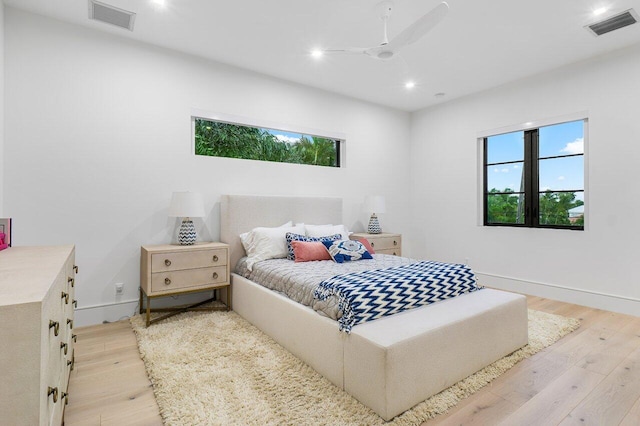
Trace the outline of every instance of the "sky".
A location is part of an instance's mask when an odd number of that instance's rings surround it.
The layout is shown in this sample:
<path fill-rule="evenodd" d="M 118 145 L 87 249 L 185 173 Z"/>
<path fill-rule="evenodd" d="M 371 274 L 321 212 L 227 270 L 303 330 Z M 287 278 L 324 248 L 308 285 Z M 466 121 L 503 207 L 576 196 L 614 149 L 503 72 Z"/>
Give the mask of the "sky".
<path fill-rule="evenodd" d="M 553 159 L 543 159 L 547 157 L 584 153 L 584 122 L 580 120 L 551 126 L 541 127 L 539 133 L 539 158 L 540 190 L 584 190 L 584 156 Z M 524 131 L 510 133 L 489 137 L 487 160 L 488 164 L 513 161 L 519 161 L 511 164 L 488 165 L 488 189 L 495 188 L 502 190 L 508 188 L 518 192 L 521 183 L 524 154 Z M 582 194 L 577 194 L 579 199 L 583 199 Z"/>

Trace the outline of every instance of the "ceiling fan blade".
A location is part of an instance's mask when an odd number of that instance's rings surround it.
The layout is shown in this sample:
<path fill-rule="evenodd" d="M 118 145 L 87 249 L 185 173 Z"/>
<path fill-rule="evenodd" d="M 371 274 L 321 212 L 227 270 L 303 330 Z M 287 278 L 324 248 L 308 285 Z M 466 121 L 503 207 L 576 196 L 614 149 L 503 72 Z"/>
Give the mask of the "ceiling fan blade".
<path fill-rule="evenodd" d="M 435 27 L 447 15 L 449 8 L 447 2 L 443 2 L 413 23 L 394 38 L 386 47 L 391 50 L 396 51 L 407 45 L 414 43 Z"/>
<path fill-rule="evenodd" d="M 325 53 L 354 53 L 361 54 L 365 53 L 369 49 L 367 48 L 359 48 L 355 47 L 353 48 L 343 48 L 323 49 L 322 52 Z"/>

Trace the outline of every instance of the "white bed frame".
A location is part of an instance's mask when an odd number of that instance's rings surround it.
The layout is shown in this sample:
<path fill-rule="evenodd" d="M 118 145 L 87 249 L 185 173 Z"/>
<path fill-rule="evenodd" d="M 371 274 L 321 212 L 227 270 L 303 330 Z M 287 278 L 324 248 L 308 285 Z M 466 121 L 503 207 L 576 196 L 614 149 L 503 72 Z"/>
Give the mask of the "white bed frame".
<path fill-rule="evenodd" d="M 370 408 L 385 420 L 389 420 L 422 401 L 528 343 L 526 297 L 489 288 L 356 326 L 349 335 L 339 331 L 337 323 L 296 302 L 236 274 L 232 274 L 233 310 L 253 324 L 329 380 Z M 230 245 L 230 258 L 232 269 L 245 253 L 238 235 L 259 226 L 279 226 L 290 220 L 312 224 L 342 224 L 342 199 L 332 198 L 243 196 L 223 195 L 221 201 L 221 240 Z"/>

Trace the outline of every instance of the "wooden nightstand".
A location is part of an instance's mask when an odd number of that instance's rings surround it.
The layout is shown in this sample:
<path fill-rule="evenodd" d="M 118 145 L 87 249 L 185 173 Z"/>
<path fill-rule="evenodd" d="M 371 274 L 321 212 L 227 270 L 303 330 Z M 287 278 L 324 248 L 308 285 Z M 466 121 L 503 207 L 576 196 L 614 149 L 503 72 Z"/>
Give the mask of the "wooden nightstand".
<path fill-rule="evenodd" d="M 371 245 L 377 254 L 387 254 L 401 256 L 402 254 L 402 238 L 401 234 L 387 233 L 374 234 L 362 233 L 352 233 L 349 239 L 355 240 L 362 238 L 366 238 L 371 244 Z"/>
<path fill-rule="evenodd" d="M 188 310 L 230 310 L 232 300 L 229 263 L 229 245 L 222 243 L 213 242 L 211 243 L 198 243 L 190 246 L 170 245 L 141 246 L 140 314 L 143 314 L 143 296 L 146 296 L 146 325 Z M 200 292 L 213 289 L 213 297 L 197 304 L 184 307 L 151 309 L 151 299 L 155 298 L 195 292 Z M 219 306 L 203 308 L 196 308 L 206 303 L 220 299 L 217 294 L 222 288 L 226 289 L 226 302 Z M 150 319 L 150 312 L 171 312 L 161 317 Z"/>

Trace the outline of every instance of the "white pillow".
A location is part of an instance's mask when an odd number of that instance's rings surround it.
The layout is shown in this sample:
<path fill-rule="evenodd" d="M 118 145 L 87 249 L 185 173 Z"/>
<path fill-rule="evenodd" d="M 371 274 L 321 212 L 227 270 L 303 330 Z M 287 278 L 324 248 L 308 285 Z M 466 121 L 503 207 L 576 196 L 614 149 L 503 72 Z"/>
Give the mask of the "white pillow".
<path fill-rule="evenodd" d="M 349 233 L 347 227 L 344 225 L 333 225 L 329 224 L 327 225 L 305 225 L 306 236 L 313 237 L 320 237 L 332 235 L 337 234 L 341 234 L 341 240 L 349 240 Z"/>
<path fill-rule="evenodd" d="M 239 235 L 242 244 L 245 249 L 245 252 L 247 252 L 246 246 L 247 244 L 246 242 L 248 237 L 250 233 L 249 232 L 245 232 L 245 233 Z M 289 227 L 293 226 L 293 222 L 292 221 L 288 221 L 288 222 L 278 227 L 280 228 L 285 227 Z M 296 224 L 297 227 L 299 224 Z M 300 225 L 304 225 L 305 224 L 300 224 Z"/>
<path fill-rule="evenodd" d="M 287 232 L 297 233 L 299 234 L 304 232 L 304 226 L 290 226 L 286 227 L 271 228 L 261 227 L 255 228 L 244 238 L 243 245 L 248 256 L 247 263 L 247 268 L 251 271 L 255 263 L 264 260 L 278 258 L 286 258 L 288 254 L 288 250 L 285 236 Z"/>

